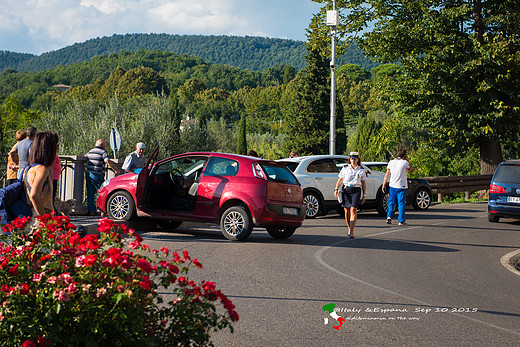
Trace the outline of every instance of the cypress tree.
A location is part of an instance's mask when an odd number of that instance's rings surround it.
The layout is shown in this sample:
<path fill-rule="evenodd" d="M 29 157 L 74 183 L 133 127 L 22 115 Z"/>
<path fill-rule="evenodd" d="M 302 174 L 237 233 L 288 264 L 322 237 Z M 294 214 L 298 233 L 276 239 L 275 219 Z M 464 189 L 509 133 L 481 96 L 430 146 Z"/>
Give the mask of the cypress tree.
<path fill-rule="evenodd" d="M 326 59 L 316 50 L 311 50 L 306 57 L 308 65 L 303 74 L 296 78 L 298 79 L 294 85 L 294 94 L 287 113 L 285 131 L 288 135 L 284 150 L 288 153 L 293 149 L 298 150 L 301 155 L 316 154 L 324 154 L 328 152 L 328 147 L 330 116 L 329 117 L 330 105 L 330 90 L 328 84 L 329 67 Z"/>
<path fill-rule="evenodd" d="M 247 153 L 247 149 L 246 128 L 246 118 L 244 114 L 242 114 L 241 117 L 239 124 L 238 139 L 237 144 L 237 148 L 236 150 L 237 154 L 246 155 Z"/>

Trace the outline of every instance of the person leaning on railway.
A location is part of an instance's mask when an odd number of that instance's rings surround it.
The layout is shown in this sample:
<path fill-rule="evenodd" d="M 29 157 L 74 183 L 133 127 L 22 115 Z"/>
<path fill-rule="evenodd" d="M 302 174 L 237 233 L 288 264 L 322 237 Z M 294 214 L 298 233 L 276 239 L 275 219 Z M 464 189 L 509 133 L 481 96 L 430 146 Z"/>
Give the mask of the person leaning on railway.
<path fill-rule="evenodd" d="M 107 164 L 115 171 L 116 175 L 120 174 L 120 171 L 110 159 L 106 149 L 106 140 L 100 139 L 96 141 L 95 148 L 91 149 L 85 156 L 87 157 L 87 168 L 85 176 L 87 192 L 87 207 L 89 215 L 97 215 L 95 201 L 95 194 L 105 179 L 105 164 Z"/>
<path fill-rule="evenodd" d="M 334 195 L 337 199 L 339 193 L 341 196 L 340 200 L 345 212 L 345 218 L 348 230 L 347 233 L 349 238 L 354 238 L 354 230 L 357 220 L 357 210 L 361 204 L 365 203 L 366 191 L 366 173 L 362 167 L 358 152 L 350 152 L 350 160 L 348 164 L 344 165 L 339 174 L 339 177 L 334 191 Z"/>

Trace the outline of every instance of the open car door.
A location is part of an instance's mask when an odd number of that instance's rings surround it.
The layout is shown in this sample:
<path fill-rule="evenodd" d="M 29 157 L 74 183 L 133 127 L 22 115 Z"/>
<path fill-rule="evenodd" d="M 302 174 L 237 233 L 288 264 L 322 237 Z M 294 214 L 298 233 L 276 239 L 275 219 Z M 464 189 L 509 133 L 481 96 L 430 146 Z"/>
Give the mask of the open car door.
<path fill-rule="evenodd" d="M 143 203 L 146 191 L 148 176 L 149 178 L 149 173 L 154 163 L 159 151 L 159 147 L 156 148 L 152 153 L 149 158 L 145 166 L 138 175 L 136 193 L 136 199 L 137 206 L 141 211 L 147 206 L 143 206 Z"/>

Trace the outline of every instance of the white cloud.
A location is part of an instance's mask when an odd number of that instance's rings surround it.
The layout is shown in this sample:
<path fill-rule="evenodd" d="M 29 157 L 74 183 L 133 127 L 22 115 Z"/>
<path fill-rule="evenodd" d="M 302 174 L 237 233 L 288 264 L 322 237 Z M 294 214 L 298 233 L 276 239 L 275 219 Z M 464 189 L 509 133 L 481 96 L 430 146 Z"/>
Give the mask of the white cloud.
<path fill-rule="evenodd" d="M 195 34 L 268 36 L 303 40 L 312 12 L 317 10 L 320 6 L 308 0 L 0 0 L 0 50 L 5 50 L 40 54 L 44 52 L 57 49 L 96 37 L 113 35 L 115 33 L 146 33 Z"/>
<path fill-rule="evenodd" d="M 83 6 L 87 7 L 91 6 L 95 8 L 99 11 L 105 14 L 111 14 L 124 11 L 128 9 L 127 2 L 125 2 L 114 0 L 82 0 L 80 4 Z"/>

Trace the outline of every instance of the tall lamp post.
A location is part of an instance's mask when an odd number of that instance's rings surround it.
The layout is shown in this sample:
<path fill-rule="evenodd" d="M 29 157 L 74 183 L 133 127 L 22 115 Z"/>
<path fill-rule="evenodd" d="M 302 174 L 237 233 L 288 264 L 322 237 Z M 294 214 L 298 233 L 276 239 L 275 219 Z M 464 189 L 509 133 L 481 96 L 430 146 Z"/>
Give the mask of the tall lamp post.
<path fill-rule="evenodd" d="M 331 72 L 331 83 L 330 106 L 330 129 L 329 152 L 330 156 L 335 154 L 335 142 L 336 120 L 336 28 L 338 24 L 338 12 L 336 9 L 336 0 L 333 0 L 333 11 L 327 11 L 327 25 L 331 27 L 331 60 L 330 64 Z"/>

